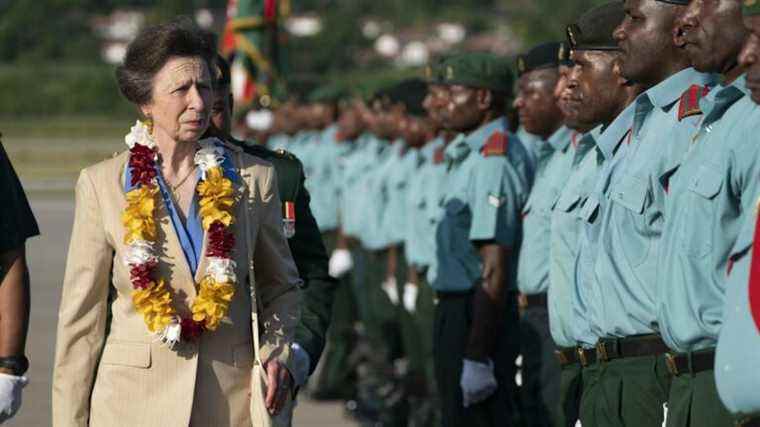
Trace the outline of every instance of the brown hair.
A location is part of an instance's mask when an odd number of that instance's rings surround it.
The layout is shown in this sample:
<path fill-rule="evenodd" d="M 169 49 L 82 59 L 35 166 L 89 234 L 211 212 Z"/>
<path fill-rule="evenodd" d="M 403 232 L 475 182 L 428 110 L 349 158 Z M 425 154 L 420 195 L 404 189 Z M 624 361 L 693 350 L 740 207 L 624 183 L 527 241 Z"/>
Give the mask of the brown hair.
<path fill-rule="evenodd" d="M 131 102 L 139 106 L 149 103 L 152 99 L 153 79 L 156 74 L 166 63 L 172 57 L 199 57 L 204 60 L 211 71 L 215 56 L 215 37 L 195 25 L 189 18 L 182 17 L 169 22 L 148 27 L 141 31 L 135 39 L 129 44 L 123 64 L 116 69 L 116 77 L 121 93 Z"/>

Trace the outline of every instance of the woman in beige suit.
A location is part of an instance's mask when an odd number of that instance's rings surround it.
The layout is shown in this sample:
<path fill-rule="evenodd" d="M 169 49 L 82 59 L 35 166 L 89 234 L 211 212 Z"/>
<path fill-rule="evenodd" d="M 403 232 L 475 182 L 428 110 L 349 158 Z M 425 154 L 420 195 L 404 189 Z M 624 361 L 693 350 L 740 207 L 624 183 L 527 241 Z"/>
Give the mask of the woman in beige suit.
<path fill-rule="evenodd" d="M 260 358 L 266 373 L 265 406 L 272 415 L 279 411 L 290 392 L 290 343 L 298 316 L 297 272 L 282 232 L 280 206 L 273 167 L 218 140 L 200 140 L 209 123 L 212 85 L 209 71 L 215 48 L 202 31 L 182 20 L 145 29 L 129 46 L 124 63 L 116 72 L 122 94 L 137 106 L 145 121 L 136 123 L 125 139 L 130 150 L 82 171 L 76 187 L 76 210 L 60 307 L 53 384 L 53 425 L 58 426 L 250 426 L 251 373 L 255 360 L 252 341 L 260 339 Z M 252 325 L 258 325 L 260 335 L 253 338 Z"/>

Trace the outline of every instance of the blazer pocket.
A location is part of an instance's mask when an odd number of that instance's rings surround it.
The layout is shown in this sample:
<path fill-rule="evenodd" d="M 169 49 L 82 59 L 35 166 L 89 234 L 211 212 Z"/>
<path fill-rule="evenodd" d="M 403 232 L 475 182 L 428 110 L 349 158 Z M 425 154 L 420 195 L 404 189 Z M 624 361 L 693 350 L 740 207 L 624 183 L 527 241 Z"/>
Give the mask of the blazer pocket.
<path fill-rule="evenodd" d="M 151 349 L 150 344 L 134 342 L 119 342 L 114 341 L 106 343 L 101 359 L 101 365 L 123 366 L 146 369 L 151 366 Z"/>
<path fill-rule="evenodd" d="M 240 368 L 252 368 L 254 359 L 253 350 L 253 344 L 249 342 L 249 343 L 238 344 L 233 347 L 233 362 L 235 367 Z"/>

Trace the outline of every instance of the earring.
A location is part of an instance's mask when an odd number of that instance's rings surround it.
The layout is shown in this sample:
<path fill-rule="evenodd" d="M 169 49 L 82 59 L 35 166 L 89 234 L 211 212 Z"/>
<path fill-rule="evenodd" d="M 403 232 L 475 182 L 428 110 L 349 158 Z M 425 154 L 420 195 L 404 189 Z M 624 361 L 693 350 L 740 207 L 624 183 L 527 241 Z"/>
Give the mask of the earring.
<path fill-rule="evenodd" d="M 149 116 L 145 119 L 144 123 L 148 130 L 149 135 L 153 135 L 154 122 L 150 116 Z"/>

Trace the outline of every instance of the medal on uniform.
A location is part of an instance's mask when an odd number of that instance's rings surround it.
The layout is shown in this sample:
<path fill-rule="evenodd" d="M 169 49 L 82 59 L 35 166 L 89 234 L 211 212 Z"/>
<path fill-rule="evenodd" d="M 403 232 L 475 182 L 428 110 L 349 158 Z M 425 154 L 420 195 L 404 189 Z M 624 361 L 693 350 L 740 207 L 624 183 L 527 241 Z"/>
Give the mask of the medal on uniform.
<path fill-rule="evenodd" d="M 284 202 L 284 211 L 285 209 L 283 220 L 283 230 L 285 237 L 289 239 L 293 237 L 296 231 L 295 226 L 296 217 L 295 214 L 295 207 L 293 202 Z"/>

